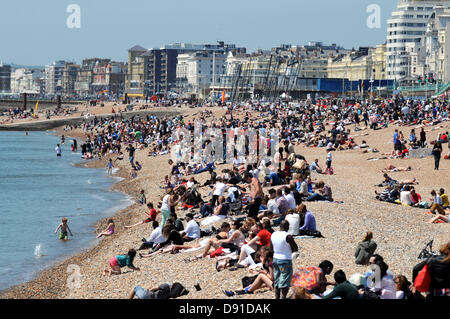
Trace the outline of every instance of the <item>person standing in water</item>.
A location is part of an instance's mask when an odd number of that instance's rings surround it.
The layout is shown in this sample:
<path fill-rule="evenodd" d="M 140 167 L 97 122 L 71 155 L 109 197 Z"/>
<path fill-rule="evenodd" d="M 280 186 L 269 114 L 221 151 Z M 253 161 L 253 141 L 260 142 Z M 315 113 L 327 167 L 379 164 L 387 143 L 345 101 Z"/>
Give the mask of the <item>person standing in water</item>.
<path fill-rule="evenodd" d="M 59 158 L 60 156 L 61 158 L 62 152 L 60 145 L 61 144 L 57 144 L 57 147 L 55 148 L 56 154 Z"/>
<path fill-rule="evenodd" d="M 56 234 L 60 229 L 59 239 L 64 240 L 68 240 L 68 230 L 73 238 L 73 235 L 67 223 L 68 219 L 64 217 L 62 220 L 61 224 L 56 228 L 55 233 Z"/>
<path fill-rule="evenodd" d="M 113 164 L 112 159 L 109 159 L 108 166 L 107 164 L 108 175 L 112 175 L 112 168 L 114 167 Z"/>
<path fill-rule="evenodd" d="M 77 140 L 75 139 L 73 139 L 73 151 L 76 152 L 77 152 Z"/>

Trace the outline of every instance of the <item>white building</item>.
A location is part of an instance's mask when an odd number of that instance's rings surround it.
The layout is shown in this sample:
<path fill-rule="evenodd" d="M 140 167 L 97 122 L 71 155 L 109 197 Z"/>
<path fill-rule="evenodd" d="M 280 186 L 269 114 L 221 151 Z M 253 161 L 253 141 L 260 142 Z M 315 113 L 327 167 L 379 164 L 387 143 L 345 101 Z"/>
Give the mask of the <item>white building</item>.
<path fill-rule="evenodd" d="M 449 69 L 450 65 L 448 59 L 450 40 L 449 36 L 450 28 L 450 9 L 443 6 L 435 7 L 435 10 L 428 24 L 424 42 L 424 47 L 426 51 L 425 71 L 424 74 L 430 74 L 437 75 L 437 80 L 441 82 L 450 82 L 450 73 Z"/>
<path fill-rule="evenodd" d="M 410 58 L 407 52 L 407 43 L 412 43 L 416 42 L 421 43 L 426 34 L 428 22 L 432 16 L 435 6 L 440 5 L 450 8 L 450 0 L 398 0 L 398 5 L 397 10 L 392 13 L 392 17 L 388 20 L 387 39 L 387 79 L 401 80 L 410 76 Z"/>
<path fill-rule="evenodd" d="M 178 55 L 178 59 L 176 75 L 178 81 L 182 81 L 184 80 L 188 87 L 187 90 L 192 93 L 199 94 L 205 89 L 208 89 L 218 83 L 221 75 L 225 74 L 226 70 L 226 55 L 221 52 L 209 52 L 203 51 L 201 52 L 187 53 Z"/>
<path fill-rule="evenodd" d="M 19 68 L 11 73 L 11 93 L 16 93 L 20 94 L 22 93 L 37 94 L 41 94 L 41 80 L 44 76 L 44 72 L 40 70 L 34 69 Z"/>
<path fill-rule="evenodd" d="M 45 71 L 46 93 L 48 95 L 54 95 L 62 92 L 62 86 L 63 70 L 65 66 L 66 62 L 64 61 L 55 61 L 45 67 Z"/>

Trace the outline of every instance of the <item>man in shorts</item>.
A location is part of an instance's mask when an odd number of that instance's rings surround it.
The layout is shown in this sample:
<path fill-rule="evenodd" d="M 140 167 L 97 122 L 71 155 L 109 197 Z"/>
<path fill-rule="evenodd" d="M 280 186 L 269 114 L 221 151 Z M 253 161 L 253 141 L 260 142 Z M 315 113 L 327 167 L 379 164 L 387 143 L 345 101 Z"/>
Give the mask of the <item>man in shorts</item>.
<path fill-rule="evenodd" d="M 298 247 L 292 236 L 287 233 L 289 229 L 289 221 L 283 220 L 280 225 L 280 230 L 275 232 L 271 236 L 270 248 L 274 253 L 273 257 L 274 277 L 275 298 L 280 300 L 280 294 L 282 299 L 286 299 L 291 283 L 293 273 L 292 258 L 293 253 L 298 251 Z"/>

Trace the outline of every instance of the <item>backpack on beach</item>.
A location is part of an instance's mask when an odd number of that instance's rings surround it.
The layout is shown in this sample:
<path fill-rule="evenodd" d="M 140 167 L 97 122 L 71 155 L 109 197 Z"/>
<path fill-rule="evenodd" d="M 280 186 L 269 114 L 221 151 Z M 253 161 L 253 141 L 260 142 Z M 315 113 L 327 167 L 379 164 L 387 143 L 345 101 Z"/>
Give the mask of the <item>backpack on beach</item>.
<path fill-rule="evenodd" d="M 189 292 L 183 285 L 177 282 L 175 282 L 171 287 L 170 289 L 169 298 L 173 299 L 181 296 L 187 295 Z"/>

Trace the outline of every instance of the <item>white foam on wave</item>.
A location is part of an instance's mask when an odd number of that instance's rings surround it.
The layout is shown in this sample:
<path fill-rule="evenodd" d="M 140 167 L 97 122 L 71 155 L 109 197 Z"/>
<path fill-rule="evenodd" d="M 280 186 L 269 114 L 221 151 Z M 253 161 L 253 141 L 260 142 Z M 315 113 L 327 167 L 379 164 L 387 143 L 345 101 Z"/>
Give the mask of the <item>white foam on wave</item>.
<path fill-rule="evenodd" d="M 36 258 L 39 258 L 46 255 L 44 253 L 43 250 L 42 246 L 41 244 L 37 244 L 35 247 L 34 254 Z"/>
<path fill-rule="evenodd" d="M 107 201 L 105 200 L 107 199 L 102 196 L 95 194 L 91 194 L 91 197 L 98 200 L 103 201 Z"/>

